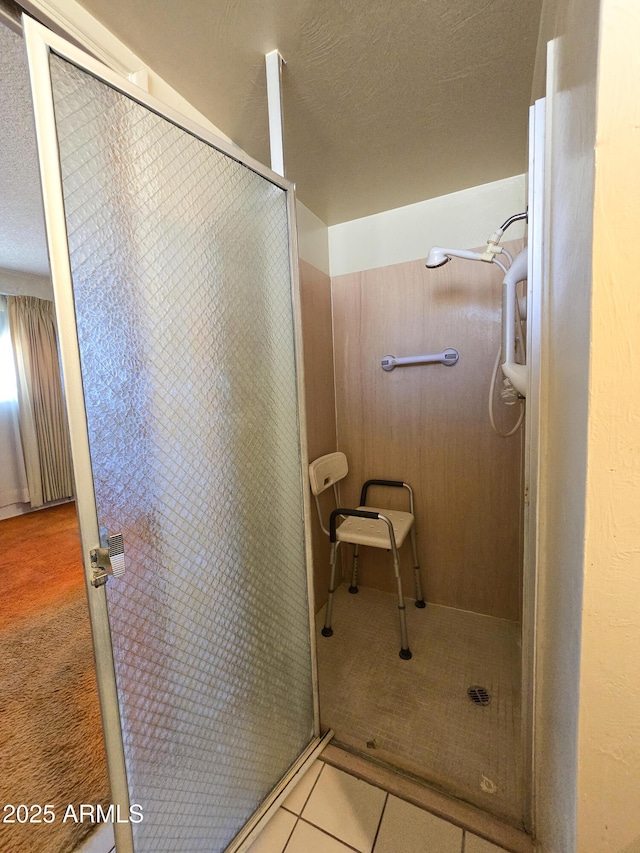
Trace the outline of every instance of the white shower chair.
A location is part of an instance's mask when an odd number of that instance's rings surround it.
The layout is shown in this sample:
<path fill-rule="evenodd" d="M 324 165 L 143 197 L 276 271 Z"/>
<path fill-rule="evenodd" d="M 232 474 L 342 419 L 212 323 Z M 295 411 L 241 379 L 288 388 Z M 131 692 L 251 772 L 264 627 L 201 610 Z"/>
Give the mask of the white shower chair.
<path fill-rule="evenodd" d="M 323 636 L 330 637 L 334 633 L 331 624 L 338 549 L 341 542 L 354 544 L 354 552 L 350 593 L 358 593 L 357 578 L 360 545 L 390 550 L 392 554 L 394 572 L 397 584 L 401 645 L 399 656 L 406 661 L 412 657 L 408 642 L 405 607 L 400 572 L 398 552 L 406 538 L 410 534 L 414 564 L 416 607 L 423 609 L 426 605 L 423 597 L 416 543 L 413 490 L 405 482 L 375 479 L 367 480 L 362 487 L 360 498 L 360 506 L 354 509 L 340 507 L 336 484 L 348 474 L 347 457 L 340 451 L 321 456 L 309 465 L 311 490 L 315 498 L 321 529 L 330 538 L 331 546 L 330 562 L 331 575 Z M 407 512 L 366 506 L 367 492 L 370 486 L 381 486 L 408 489 L 410 510 Z M 318 495 L 333 486 L 336 509 L 331 512 L 328 530 L 324 523 Z"/>

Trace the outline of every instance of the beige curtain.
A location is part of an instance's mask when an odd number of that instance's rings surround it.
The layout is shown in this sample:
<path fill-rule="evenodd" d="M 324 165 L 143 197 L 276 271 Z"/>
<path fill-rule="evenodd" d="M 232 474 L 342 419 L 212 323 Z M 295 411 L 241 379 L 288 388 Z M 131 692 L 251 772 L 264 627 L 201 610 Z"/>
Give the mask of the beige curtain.
<path fill-rule="evenodd" d="M 21 436 L 31 505 L 34 507 L 73 495 L 73 479 L 70 456 L 67 425 L 61 383 L 53 309 L 53 303 L 30 296 L 10 296 L 8 300 L 10 327 L 16 365 Z"/>

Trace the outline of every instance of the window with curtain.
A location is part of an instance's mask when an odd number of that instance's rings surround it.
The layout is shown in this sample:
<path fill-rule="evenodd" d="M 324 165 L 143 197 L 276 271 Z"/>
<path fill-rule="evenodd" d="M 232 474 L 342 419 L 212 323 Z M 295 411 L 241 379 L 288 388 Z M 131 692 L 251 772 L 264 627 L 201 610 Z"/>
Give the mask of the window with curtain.
<path fill-rule="evenodd" d="M 0 294 L 0 509 L 14 505 L 27 503 L 29 499 L 24 461 L 19 431 L 17 386 L 8 317 L 7 298 Z"/>
<path fill-rule="evenodd" d="M 49 301 L 29 296 L 10 296 L 7 301 L 12 344 L 16 370 L 20 433 L 31 506 L 35 507 L 73 495 L 73 482 L 67 425 L 59 366 L 53 304 Z"/>

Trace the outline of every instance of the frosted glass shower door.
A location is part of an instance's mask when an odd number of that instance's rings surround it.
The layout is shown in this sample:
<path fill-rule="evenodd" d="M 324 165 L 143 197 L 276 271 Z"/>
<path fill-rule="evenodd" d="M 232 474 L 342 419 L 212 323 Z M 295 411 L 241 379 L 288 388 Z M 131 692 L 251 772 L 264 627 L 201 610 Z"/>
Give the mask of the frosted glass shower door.
<path fill-rule="evenodd" d="M 114 801 L 135 811 L 135 820 L 115 828 L 119 851 L 182 853 L 225 850 L 268 800 L 273 788 L 319 744 L 304 525 L 308 510 L 302 460 L 291 227 L 291 186 L 201 132 L 142 104 L 136 90 L 32 22 L 27 31 L 51 257 L 73 445 L 78 504 Z M 89 552 L 115 534 L 122 534 L 126 570 L 103 585 L 104 571 L 90 562 Z"/>

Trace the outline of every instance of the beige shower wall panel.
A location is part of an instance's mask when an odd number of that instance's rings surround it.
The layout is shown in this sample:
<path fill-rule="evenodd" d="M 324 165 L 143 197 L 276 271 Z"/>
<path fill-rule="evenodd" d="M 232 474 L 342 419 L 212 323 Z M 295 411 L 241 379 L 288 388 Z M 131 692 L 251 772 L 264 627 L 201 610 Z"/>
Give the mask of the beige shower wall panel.
<path fill-rule="evenodd" d="M 520 619 L 521 537 L 521 432 L 504 440 L 491 431 L 487 409 L 489 386 L 500 337 L 501 272 L 496 266 L 455 261 L 438 270 L 427 270 L 421 260 L 333 278 L 333 297 L 338 448 L 347 454 L 351 468 L 342 490 L 343 504 L 357 506 L 360 484 L 368 478 L 403 479 L 415 490 L 419 552 L 427 601 L 509 619 Z M 385 591 L 396 591 L 388 554 L 363 549 L 361 584 Z M 456 366 L 430 365 L 399 367 L 388 373 L 381 369 L 381 358 L 389 353 L 399 357 L 437 352 L 453 346 L 461 353 Z M 407 491 L 372 491 L 369 503 L 399 506 Z M 414 596 L 409 547 L 403 548 L 403 581 L 408 595 Z M 499 403 L 502 427 L 515 420 L 517 406 L 507 409 Z"/>
<path fill-rule="evenodd" d="M 336 450 L 336 432 L 331 299 L 331 282 L 329 276 L 301 259 L 299 263 L 301 312 L 305 382 L 305 405 L 306 409 L 308 454 L 310 460 Z M 314 590 L 316 611 L 326 602 L 329 582 L 329 543 L 319 526 L 314 501 L 312 508 L 312 537 L 314 568 Z"/>

